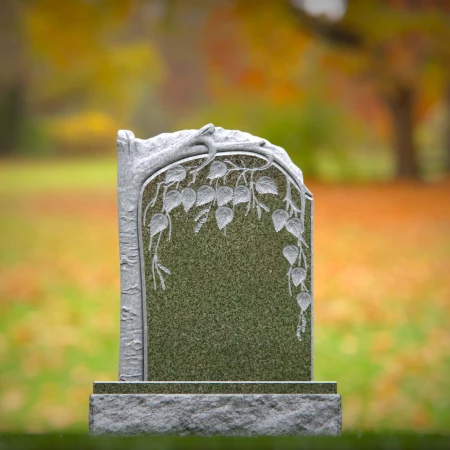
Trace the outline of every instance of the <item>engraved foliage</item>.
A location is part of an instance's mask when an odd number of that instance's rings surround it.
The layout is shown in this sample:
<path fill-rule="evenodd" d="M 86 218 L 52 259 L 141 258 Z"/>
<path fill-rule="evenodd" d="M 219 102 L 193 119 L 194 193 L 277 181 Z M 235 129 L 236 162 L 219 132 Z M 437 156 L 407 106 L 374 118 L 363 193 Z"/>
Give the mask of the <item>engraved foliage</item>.
<path fill-rule="evenodd" d="M 143 225 L 149 227 L 150 238 L 148 247 L 151 257 L 151 266 L 154 289 L 167 289 L 166 277 L 172 274 L 170 269 L 162 264 L 158 253 L 161 239 L 171 240 L 172 221 L 171 214 L 176 208 L 181 207 L 187 213 L 194 208 L 193 225 L 194 234 L 200 233 L 204 225 L 209 222 L 210 216 L 215 217 L 215 226 L 226 235 L 227 227 L 232 226 L 233 221 L 238 219 L 239 214 L 248 215 L 253 209 L 259 221 L 264 212 L 270 213 L 270 209 L 263 201 L 266 196 L 280 196 L 280 188 L 272 177 L 260 174 L 264 170 L 269 168 L 272 162 L 256 167 L 244 167 L 226 159 L 216 159 L 214 154 L 208 156 L 202 163 L 195 167 L 179 164 L 170 167 L 165 171 L 164 181 L 157 183 L 154 198 L 146 205 L 143 216 Z M 297 328 L 297 336 L 299 341 L 306 328 L 306 312 L 311 303 L 311 296 L 305 283 L 309 269 L 305 252 L 308 245 L 304 238 L 305 191 L 301 185 L 299 190 L 301 204 L 297 205 L 292 196 L 292 182 L 286 174 L 286 193 L 283 200 L 285 207 L 274 210 L 270 215 L 276 233 L 288 233 L 294 241 L 282 249 L 282 253 L 288 264 L 286 278 L 290 297 L 295 296 L 300 310 Z M 196 188 L 195 183 L 197 173 L 205 170 L 206 183 Z M 156 210 L 158 198 L 162 199 L 162 208 Z M 229 178 L 233 172 L 235 181 L 230 185 Z"/>

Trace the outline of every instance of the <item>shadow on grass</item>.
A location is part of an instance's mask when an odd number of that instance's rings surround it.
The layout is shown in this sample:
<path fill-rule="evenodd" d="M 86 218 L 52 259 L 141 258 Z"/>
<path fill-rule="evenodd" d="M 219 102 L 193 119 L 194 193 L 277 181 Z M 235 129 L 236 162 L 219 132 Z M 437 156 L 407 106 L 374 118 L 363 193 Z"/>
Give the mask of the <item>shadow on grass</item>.
<path fill-rule="evenodd" d="M 450 449 L 450 435 L 442 435 L 407 433 L 388 433 L 384 434 L 364 433 L 357 434 L 349 433 L 339 437 L 247 437 L 207 437 L 151 436 L 120 437 L 116 436 L 98 436 L 53 434 L 41 435 L 22 435 L 4 434 L 0 435 L 0 450 L 31 449 L 73 449 L 100 450 L 104 449 L 113 450 L 123 449 L 132 450 L 156 449 L 161 450 L 194 449 L 216 450 L 221 449 L 256 449 L 260 450 L 293 449 L 382 449 L 391 450 L 414 449 Z"/>

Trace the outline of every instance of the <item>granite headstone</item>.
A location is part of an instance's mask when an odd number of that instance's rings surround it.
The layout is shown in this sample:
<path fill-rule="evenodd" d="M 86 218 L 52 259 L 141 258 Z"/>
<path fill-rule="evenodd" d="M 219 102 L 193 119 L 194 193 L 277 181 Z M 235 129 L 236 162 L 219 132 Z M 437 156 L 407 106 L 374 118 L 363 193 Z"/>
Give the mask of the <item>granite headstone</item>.
<path fill-rule="evenodd" d="M 118 193 L 121 279 L 121 330 L 119 382 L 95 382 L 90 407 L 90 430 L 92 434 L 163 434 L 234 435 L 341 434 L 341 403 L 335 382 L 313 382 L 313 197 L 303 182 L 302 174 L 283 149 L 247 133 L 222 129 L 209 124 L 201 129 L 160 135 L 148 140 L 136 139 L 130 131 L 120 131 L 118 138 Z"/>

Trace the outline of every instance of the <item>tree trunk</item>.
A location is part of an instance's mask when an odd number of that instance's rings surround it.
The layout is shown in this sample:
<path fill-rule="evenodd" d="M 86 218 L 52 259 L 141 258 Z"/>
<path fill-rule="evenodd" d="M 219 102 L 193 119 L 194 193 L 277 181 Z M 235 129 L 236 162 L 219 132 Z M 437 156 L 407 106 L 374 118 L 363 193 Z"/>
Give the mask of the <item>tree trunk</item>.
<path fill-rule="evenodd" d="M 21 83 L 14 83 L 2 92 L 0 99 L 0 157 L 7 157 L 16 154 L 19 146 L 20 136 L 24 118 L 25 112 L 23 90 Z"/>
<path fill-rule="evenodd" d="M 447 85 L 444 95 L 444 101 L 445 113 L 444 121 L 445 119 L 444 126 L 444 143 L 443 141 L 444 149 L 444 167 L 447 174 L 450 175 L 450 81 Z"/>
<path fill-rule="evenodd" d="M 396 167 L 396 179 L 419 179 L 419 169 L 417 159 L 417 152 L 414 140 L 414 122 L 413 117 L 414 97 L 414 93 L 412 89 L 404 86 L 398 86 L 387 95 L 387 103 L 392 122 L 392 128 Z"/>
<path fill-rule="evenodd" d="M 20 20 L 24 3 L 13 0 L 3 0 L 0 15 L 0 59 L 2 63 L 0 74 L 0 157 L 13 155 L 18 149 L 20 137 L 26 112 L 25 94 L 26 82 L 25 57 L 23 37 L 23 32 Z"/>

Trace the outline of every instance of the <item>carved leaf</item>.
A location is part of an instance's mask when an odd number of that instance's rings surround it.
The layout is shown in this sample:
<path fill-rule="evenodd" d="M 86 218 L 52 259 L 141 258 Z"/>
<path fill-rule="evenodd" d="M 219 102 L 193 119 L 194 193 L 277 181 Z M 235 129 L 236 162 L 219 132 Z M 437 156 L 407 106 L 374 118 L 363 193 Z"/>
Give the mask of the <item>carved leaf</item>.
<path fill-rule="evenodd" d="M 194 221 L 198 221 L 201 217 L 209 212 L 209 209 L 207 208 L 202 210 L 195 216 Z"/>
<path fill-rule="evenodd" d="M 215 214 L 217 223 L 219 230 L 221 230 L 233 220 L 233 218 L 234 214 L 232 209 L 228 207 L 224 206 L 222 206 L 217 209 Z"/>
<path fill-rule="evenodd" d="M 157 271 L 158 276 L 159 276 L 161 287 L 164 291 L 166 289 L 166 285 L 165 282 L 164 277 L 160 271 Z"/>
<path fill-rule="evenodd" d="M 187 187 L 183 189 L 182 189 L 181 193 L 182 199 L 183 209 L 184 207 L 185 212 L 189 211 L 195 203 L 196 199 L 196 193 L 194 189 Z"/>
<path fill-rule="evenodd" d="M 275 229 L 276 232 L 278 232 L 284 227 L 286 223 L 289 218 L 289 213 L 286 211 L 282 209 L 278 209 L 273 212 L 272 217 L 273 222 Z"/>
<path fill-rule="evenodd" d="M 256 191 L 261 194 L 278 194 L 278 190 L 275 181 L 271 178 L 267 176 L 261 176 L 256 182 Z"/>
<path fill-rule="evenodd" d="M 309 293 L 306 292 L 302 292 L 298 294 L 296 298 L 297 300 L 297 302 L 302 311 L 304 311 L 310 306 L 311 302 L 311 297 Z"/>
<path fill-rule="evenodd" d="M 207 215 L 203 215 L 205 216 L 202 216 L 196 225 L 194 229 L 194 232 L 197 233 L 199 232 L 201 228 L 207 220 L 208 216 Z"/>
<path fill-rule="evenodd" d="M 233 205 L 236 205 L 242 203 L 246 203 L 250 201 L 251 195 L 250 190 L 246 186 L 240 185 L 235 188 L 233 196 Z"/>
<path fill-rule="evenodd" d="M 210 202 L 214 199 L 215 195 L 215 191 L 212 187 L 207 185 L 203 185 L 198 189 L 197 196 L 197 205 L 200 206 Z"/>
<path fill-rule="evenodd" d="M 176 165 L 168 169 L 166 173 L 165 179 L 165 183 L 169 183 L 182 181 L 186 176 L 186 171 L 184 167 L 180 165 Z"/>
<path fill-rule="evenodd" d="M 227 173 L 227 167 L 225 163 L 221 161 L 213 161 L 210 167 L 209 173 L 207 178 L 210 179 L 214 179 L 219 178 L 223 176 Z"/>
<path fill-rule="evenodd" d="M 162 270 L 166 273 L 170 275 L 171 273 L 171 272 L 168 268 L 164 266 L 160 263 L 158 262 L 157 264 L 159 269 L 160 268 Z"/>
<path fill-rule="evenodd" d="M 228 202 L 232 200 L 233 196 L 233 189 L 227 186 L 221 186 L 217 189 L 216 196 L 217 202 L 219 206 L 223 206 L 227 204 Z"/>
<path fill-rule="evenodd" d="M 286 258 L 291 265 L 293 265 L 298 257 L 299 251 L 297 247 L 293 245 L 289 245 L 285 247 L 284 246 L 283 253 L 284 257 Z"/>
<path fill-rule="evenodd" d="M 303 225 L 300 219 L 296 218 L 290 218 L 286 223 L 286 229 L 293 235 L 298 238 L 302 234 L 303 230 Z"/>
<path fill-rule="evenodd" d="M 257 204 L 256 207 L 257 211 L 258 219 L 261 219 L 262 213 L 261 207 Z"/>
<path fill-rule="evenodd" d="M 157 213 L 152 216 L 149 226 L 150 230 L 150 235 L 153 236 L 157 234 L 167 228 L 168 224 L 168 221 L 167 216 L 161 213 Z"/>
<path fill-rule="evenodd" d="M 168 212 L 172 211 L 175 208 L 181 204 L 182 198 L 181 193 L 177 190 L 171 190 L 165 194 L 163 201 L 163 209 Z"/>
<path fill-rule="evenodd" d="M 299 284 L 305 280 L 306 276 L 306 271 L 305 269 L 300 267 L 297 267 L 293 269 L 291 273 L 292 281 L 295 286 L 298 287 Z"/>
<path fill-rule="evenodd" d="M 270 211 L 269 207 L 261 202 L 260 201 L 259 205 L 261 208 L 267 212 L 271 212 Z"/>

